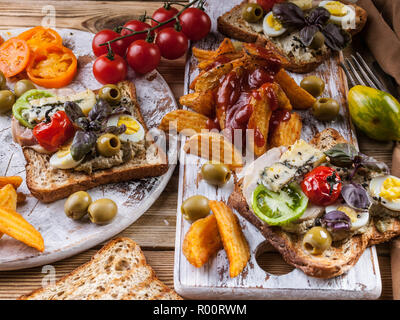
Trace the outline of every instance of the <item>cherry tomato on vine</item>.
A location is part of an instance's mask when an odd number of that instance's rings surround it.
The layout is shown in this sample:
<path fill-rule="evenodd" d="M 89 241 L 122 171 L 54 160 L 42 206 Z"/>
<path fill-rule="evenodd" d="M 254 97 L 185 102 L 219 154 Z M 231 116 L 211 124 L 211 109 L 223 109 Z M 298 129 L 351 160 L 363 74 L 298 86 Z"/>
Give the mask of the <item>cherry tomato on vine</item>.
<path fill-rule="evenodd" d="M 273 6 L 277 3 L 283 2 L 283 0 L 257 0 L 257 2 L 262 8 L 263 6 L 264 11 L 268 12 L 269 11 L 271 10 Z"/>
<path fill-rule="evenodd" d="M 186 36 L 183 32 L 178 31 L 171 27 L 170 28 L 166 28 L 160 31 L 157 35 L 155 43 L 159 47 L 161 55 L 165 58 L 170 60 L 174 60 L 179 58 L 183 56 L 186 52 L 188 48 L 188 40 Z"/>
<path fill-rule="evenodd" d="M 160 61 L 161 57 L 160 50 L 158 46 L 154 43 L 150 43 L 144 40 L 137 40 L 128 47 L 126 57 L 128 63 L 132 68 L 136 72 L 143 74 L 147 73 L 155 69 L 158 65 Z"/>
<path fill-rule="evenodd" d="M 211 20 L 209 16 L 202 10 L 197 8 L 186 8 L 180 16 L 179 21 L 182 28 L 182 31 L 190 40 L 195 41 L 199 40 L 203 38 L 210 32 L 211 26 Z"/>
<path fill-rule="evenodd" d="M 156 26 L 158 23 L 156 22 L 163 22 L 175 16 L 175 15 L 179 13 L 179 11 L 175 8 L 171 6 L 167 9 L 164 7 L 162 7 L 153 12 L 152 19 L 154 19 L 151 23 L 152 27 Z M 157 32 L 161 31 L 163 29 L 170 27 L 174 27 L 176 21 L 175 20 L 155 30 Z"/>
<path fill-rule="evenodd" d="M 99 32 L 95 35 L 93 39 L 92 44 L 93 53 L 98 57 L 102 55 L 107 53 L 108 51 L 107 45 L 103 46 L 99 46 L 101 44 L 114 39 L 121 36 L 120 34 L 114 31 L 109 29 L 106 29 Z M 114 53 L 124 57 L 126 50 L 128 44 L 122 40 L 118 40 L 118 41 L 111 43 L 111 47 Z"/>
<path fill-rule="evenodd" d="M 123 28 L 121 31 L 121 36 L 124 36 L 132 33 L 136 31 L 141 31 L 146 30 L 151 28 L 151 27 L 148 23 L 137 20 L 131 20 L 124 24 Z M 147 36 L 147 33 L 142 33 L 140 34 L 134 35 L 123 39 L 127 45 L 127 47 L 133 42 L 137 40 L 141 39 L 145 40 Z M 154 36 L 154 31 L 150 33 Z M 127 30 L 130 29 L 134 31 Z M 128 28 L 129 29 L 124 29 L 124 28 Z"/>
<path fill-rule="evenodd" d="M 301 187 L 303 191 L 313 204 L 324 206 L 332 204 L 339 198 L 341 192 L 342 186 L 341 180 L 339 176 L 335 170 L 329 167 L 321 166 L 314 169 L 305 176 L 301 184 Z"/>
<path fill-rule="evenodd" d="M 109 59 L 108 54 L 104 54 L 96 59 L 93 65 L 93 73 L 95 77 L 100 83 L 105 84 L 113 84 L 117 83 L 126 79 L 127 71 L 127 64 L 125 60 L 119 55 L 115 54 L 113 59 Z"/>

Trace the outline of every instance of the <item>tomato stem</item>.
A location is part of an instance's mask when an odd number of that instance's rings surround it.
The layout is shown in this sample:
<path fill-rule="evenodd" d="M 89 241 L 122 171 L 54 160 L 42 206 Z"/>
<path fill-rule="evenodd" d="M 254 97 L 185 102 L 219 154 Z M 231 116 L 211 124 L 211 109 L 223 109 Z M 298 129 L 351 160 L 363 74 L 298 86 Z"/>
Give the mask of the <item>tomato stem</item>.
<path fill-rule="evenodd" d="M 184 5 L 182 9 L 175 15 L 169 19 L 163 22 L 155 22 L 159 23 L 155 26 L 149 29 L 140 31 L 136 31 L 131 33 L 114 39 L 101 44 L 98 46 L 103 46 L 108 45 L 110 50 L 110 44 L 117 41 L 139 34 L 150 33 L 155 30 L 173 21 L 178 21 L 179 16 L 183 13 L 184 10 L 195 4 L 199 2 L 203 5 L 204 4 L 204 0 L 193 0 L 186 5 Z"/>
<path fill-rule="evenodd" d="M 115 60 L 114 59 L 114 55 L 113 51 L 111 47 L 111 43 L 112 42 L 108 43 L 108 49 L 107 58 L 111 61 Z"/>

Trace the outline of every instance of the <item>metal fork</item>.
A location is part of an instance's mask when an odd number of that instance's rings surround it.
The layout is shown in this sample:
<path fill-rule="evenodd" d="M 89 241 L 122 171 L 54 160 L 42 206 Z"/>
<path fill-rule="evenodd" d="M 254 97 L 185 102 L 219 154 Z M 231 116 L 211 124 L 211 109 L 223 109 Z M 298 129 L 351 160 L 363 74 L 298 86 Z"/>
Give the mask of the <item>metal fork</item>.
<path fill-rule="evenodd" d="M 342 61 L 340 64 L 344 71 L 351 85 L 354 86 L 358 84 L 375 88 L 384 91 L 388 91 L 384 84 L 375 76 L 373 72 L 362 57 L 357 51 L 355 55 L 351 55 L 351 59 L 347 58 L 345 60 L 346 66 Z"/>

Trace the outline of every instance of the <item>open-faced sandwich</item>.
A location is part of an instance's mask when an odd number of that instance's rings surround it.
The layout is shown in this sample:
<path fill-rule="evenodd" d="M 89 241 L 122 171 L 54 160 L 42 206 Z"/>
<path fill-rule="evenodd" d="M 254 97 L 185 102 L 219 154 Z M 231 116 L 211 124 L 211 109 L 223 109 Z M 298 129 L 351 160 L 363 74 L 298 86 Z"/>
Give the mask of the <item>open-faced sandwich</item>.
<path fill-rule="evenodd" d="M 225 35 L 244 42 L 256 42 L 267 47 L 279 55 L 286 70 L 301 73 L 310 72 L 316 68 L 334 52 L 344 49 L 351 40 L 351 37 L 361 31 L 367 21 L 367 12 L 355 4 L 347 4 L 343 1 L 321 1 L 318 6 L 312 7 L 313 0 L 265 1 L 250 1 L 246 0 L 218 18 L 218 30 Z"/>
<path fill-rule="evenodd" d="M 389 175 L 388 169 L 385 164 L 358 152 L 354 146 L 350 144 L 335 130 L 330 128 L 319 133 L 308 143 L 301 139 L 289 147 L 273 148 L 250 164 L 244 169 L 242 178 L 235 183 L 235 189 L 227 203 L 259 229 L 266 238 L 282 255 L 286 262 L 300 269 L 308 275 L 321 278 L 329 278 L 343 274 L 355 265 L 361 255 L 368 246 L 386 241 L 400 234 L 400 222 L 399 191 L 400 179 Z"/>
<path fill-rule="evenodd" d="M 28 188 L 35 197 L 44 202 L 51 202 L 64 198 L 77 191 L 92 188 L 99 185 L 161 175 L 165 173 L 168 168 L 166 156 L 147 134 L 148 130 L 143 120 L 137 100 L 135 86 L 131 81 L 124 81 L 114 85 L 106 85 L 97 92 L 89 90 L 66 96 L 56 96 L 50 91 L 34 89 L 26 92 L 17 100 L 13 107 L 12 130 L 14 140 L 22 147 L 26 162 L 26 180 Z"/>

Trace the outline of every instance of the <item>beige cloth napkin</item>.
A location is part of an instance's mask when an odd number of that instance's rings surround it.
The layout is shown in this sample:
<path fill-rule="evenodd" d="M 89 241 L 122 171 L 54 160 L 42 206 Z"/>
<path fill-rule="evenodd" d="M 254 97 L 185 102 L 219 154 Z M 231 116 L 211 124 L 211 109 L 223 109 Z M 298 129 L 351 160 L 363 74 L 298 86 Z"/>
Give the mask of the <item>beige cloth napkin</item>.
<path fill-rule="evenodd" d="M 368 14 L 368 20 L 363 32 L 363 36 L 370 50 L 381 67 L 384 71 L 395 79 L 398 85 L 400 85 L 400 0 L 360 0 L 355 3 L 364 8 Z"/>

